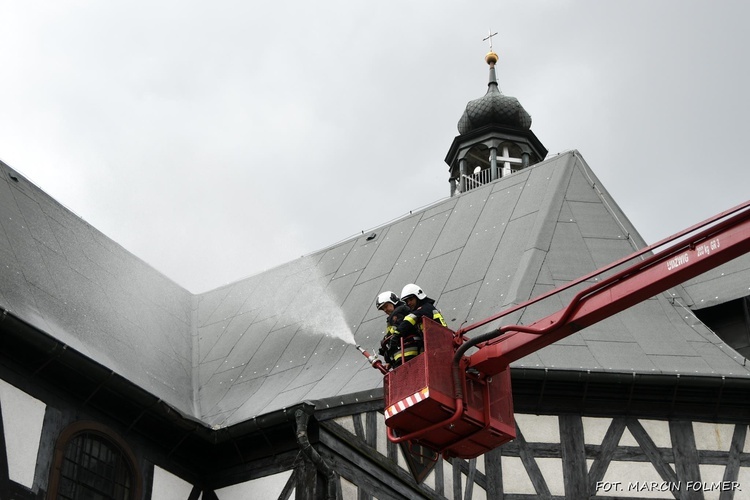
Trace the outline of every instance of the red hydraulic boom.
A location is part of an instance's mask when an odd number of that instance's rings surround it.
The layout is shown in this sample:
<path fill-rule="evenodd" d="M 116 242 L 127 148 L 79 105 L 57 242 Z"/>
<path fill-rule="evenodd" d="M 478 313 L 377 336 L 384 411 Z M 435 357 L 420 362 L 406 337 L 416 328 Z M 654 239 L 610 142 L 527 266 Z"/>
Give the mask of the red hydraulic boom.
<path fill-rule="evenodd" d="M 414 442 L 449 457 L 473 458 L 515 438 L 509 364 L 573 333 L 611 316 L 750 251 L 750 202 L 746 202 L 557 289 L 454 332 L 426 319 L 424 325 L 424 353 L 384 375 L 385 418 L 389 439 L 394 442 Z M 465 334 L 572 287 L 582 287 L 566 307 L 529 325 L 506 325 L 470 339 Z M 382 370 L 382 366 L 366 353 L 373 366 Z M 472 347 L 479 349 L 471 355 L 464 355 Z"/>

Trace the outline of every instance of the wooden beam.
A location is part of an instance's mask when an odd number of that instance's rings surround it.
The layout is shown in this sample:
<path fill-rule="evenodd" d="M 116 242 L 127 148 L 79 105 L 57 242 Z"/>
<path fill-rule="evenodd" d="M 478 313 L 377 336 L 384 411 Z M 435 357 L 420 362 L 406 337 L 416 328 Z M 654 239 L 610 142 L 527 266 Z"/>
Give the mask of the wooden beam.
<path fill-rule="evenodd" d="M 672 484 L 677 484 L 678 478 L 674 471 L 671 467 L 668 462 L 664 460 L 655 444 L 637 419 L 633 418 L 627 418 L 626 423 L 627 427 L 640 446 L 644 453 L 652 464 L 664 482 Z M 670 491 L 677 499 L 678 497 L 678 492 Z"/>
<path fill-rule="evenodd" d="M 723 481 L 736 482 L 738 481 L 741 460 L 740 460 L 746 439 L 748 426 L 743 424 L 738 424 L 735 427 L 730 447 L 729 454 L 727 458 Z M 733 500 L 736 493 L 732 490 L 721 491 L 719 500 Z"/>
<path fill-rule="evenodd" d="M 435 489 L 436 493 L 440 496 L 444 496 L 445 491 L 444 478 L 444 464 L 446 463 L 441 457 L 436 464 L 434 469 L 435 477 Z"/>
<path fill-rule="evenodd" d="M 297 479 L 296 476 L 296 470 L 293 470 L 292 473 L 288 479 L 277 500 L 289 500 L 293 491 L 294 491 Z"/>
<path fill-rule="evenodd" d="M 5 438 L 4 421 L 2 417 L 3 411 L 2 405 L 0 408 L 0 485 L 5 486 L 5 483 L 9 482 L 9 465 L 8 460 L 6 439 Z"/>
<path fill-rule="evenodd" d="M 292 469 L 296 465 L 296 460 L 299 454 L 299 450 L 282 453 L 274 456 L 265 457 L 261 459 L 250 461 L 243 465 L 234 467 L 215 473 L 206 474 L 203 478 L 204 485 L 213 489 L 218 489 L 231 485 L 245 482 Z"/>
<path fill-rule="evenodd" d="M 624 418 L 614 418 L 611 423 L 603 439 L 601 446 L 589 472 L 589 491 L 595 494 L 596 484 L 603 480 L 604 477 L 624 432 L 626 425 Z"/>
<path fill-rule="evenodd" d="M 701 477 L 698 462 L 698 453 L 696 447 L 693 429 L 691 421 L 670 421 L 669 426 L 677 477 L 681 480 L 679 484 L 679 489 L 681 493 L 680 498 L 686 500 L 703 500 L 703 492 L 692 489 L 686 490 L 686 482 L 693 481 L 700 481 Z"/>
<path fill-rule="evenodd" d="M 210 489 L 202 491 L 202 497 L 201 495 L 202 500 L 219 500 L 217 496 L 214 491 L 214 490 Z"/>
<path fill-rule="evenodd" d="M 331 460 L 335 470 L 354 484 L 358 484 L 367 478 L 375 484 L 381 483 L 392 486 L 394 492 L 409 498 L 424 498 L 437 500 L 441 498 L 430 488 L 423 484 L 417 485 L 411 475 L 394 462 L 389 460 L 376 450 L 370 447 L 361 439 L 353 435 L 341 426 L 332 421 L 320 422 L 319 437 L 319 443 L 325 447 L 315 446 L 322 455 L 325 449 L 330 450 Z M 338 469 L 348 470 L 352 467 L 356 473 L 350 476 L 344 474 Z M 377 492 L 371 492 L 375 497 L 382 498 Z"/>
<path fill-rule="evenodd" d="M 501 458 L 503 454 L 503 447 L 499 447 L 485 454 L 485 463 L 486 489 L 487 499 L 503 500 L 504 496 L 503 492 L 502 469 L 502 465 Z"/>
<path fill-rule="evenodd" d="M 580 415 L 560 415 L 558 419 L 561 441 L 561 449 L 564 489 L 567 498 L 586 498 L 590 496 L 589 489 L 583 424 Z"/>
<path fill-rule="evenodd" d="M 397 464 L 398 462 L 398 446 L 394 443 L 388 440 L 386 444 L 387 452 L 387 459 Z"/>
<path fill-rule="evenodd" d="M 293 476 L 295 477 L 295 500 L 316 500 L 315 492 L 317 483 L 317 471 L 313 463 L 302 456 L 297 462 Z"/>
<path fill-rule="evenodd" d="M 365 391 L 372 394 L 364 394 L 360 395 L 356 398 L 358 402 L 331 406 L 325 405 L 321 401 L 320 405 L 316 404 L 315 413 L 317 421 L 325 421 L 334 419 L 340 417 L 360 413 L 365 413 L 371 411 L 383 411 L 384 401 L 383 402 L 382 388 L 378 391 Z"/>
<path fill-rule="evenodd" d="M 361 414 L 357 413 L 352 415 L 351 417 L 353 421 L 353 426 L 355 431 L 355 435 L 361 439 L 365 439 L 365 433 Z"/>
<path fill-rule="evenodd" d="M 384 417 L 375 411 L 370 411 L 365 414 L 366 431 L 365 436 L 365 440 L 368 445 L 374 448 L 378 447 L 377 446 L 377 420 Z"/>
<path fill-rule="evenodd" d="M 468 468 L 469 468 L 464 496 L 464 500 L 472 500 L 473 488 L 475 483 L 476 467 L 476 458 L 473 458 L 468 461 Z"/>
<path fill-rule="evenodd" d="M 453 484 L 453 499 L 461 499 L 462 491 L 462 475 L 461 468 L 459 464 L 461 460 L 456 458 L 452 458 L 450 462 L 452 464 Z"/>
<path fill-rule="evenodd" d="M 354 464 L 333 454 L 328 454 L 321 450 L 320 452 L 325 455 L 327 460 L 329 460 L 339 476 L 344 478 L 358 487 L 358 494 L 363 493 L 369 496 L 373 496 L 379 500 L 402 500 L 410 497 L 400 494 L 390 486 L 393 486 L 386 482 L 381 481 L 365 473 L 358 467 Z M 417 493 L 413 498 L 420 498 Z"/>
<path fill-rule="evenodd" d="M 518 444 L 519 456 L 530 479 L 538 497 L 542 499 L 552 499 L 551 493 L 536 461 L 533 453 L 527 444 L 520 429 L 517 426 L 517 435 L 515 441 Z"/>
<path fill-rule="evenodd" d="M 487 479 L 485 475 L 480 471 L 475 468 L 473 479 L 474 484 L 486 490 L 487 488 Z M 454 461 L 454 464 L 460 468 L 462 472 L 468 476 L 470 472 L 470 463 L 466 460 L 463 459 Z"/>
<path fill-rule="evenodd" d="M 202 497 L 201 496 L 201 489 L 198 485 L 194 486 L 189 495 L 187 500 L 197 500 Z"/>

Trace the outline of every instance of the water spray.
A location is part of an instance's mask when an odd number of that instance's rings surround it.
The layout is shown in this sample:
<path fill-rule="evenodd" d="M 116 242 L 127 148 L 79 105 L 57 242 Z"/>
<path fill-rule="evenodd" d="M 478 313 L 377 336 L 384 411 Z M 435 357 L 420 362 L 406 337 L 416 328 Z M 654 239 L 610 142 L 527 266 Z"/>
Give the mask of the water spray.
<path fill-rule="evenodd" d="M 376 356 L 369 353 L 359 345 L 356 345 L 356 348 L 367 358 L 369 362 L 373 367 L 377 369 L 384 375 L 388 373 L 388 370 L 383 364 Z"/>

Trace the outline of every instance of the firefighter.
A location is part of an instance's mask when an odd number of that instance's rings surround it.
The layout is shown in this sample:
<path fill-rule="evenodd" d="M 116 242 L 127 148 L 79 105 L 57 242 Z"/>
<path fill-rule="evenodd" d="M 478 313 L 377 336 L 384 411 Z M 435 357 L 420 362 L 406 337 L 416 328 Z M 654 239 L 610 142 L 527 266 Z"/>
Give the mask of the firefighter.
<path fill-rule="evenodd" d="M 426 296 L 423 290 L 417 284 L 406 284 L 401 293 L 401 299 L 411 311 L 405 317 L 395 328 L 394 335 L 391 340 L 392 357 L 396 366 L 400 365 L 402 361 L 407 361 L 424 351 L 422 318 L 427 317 L 446 327 L 447 325 L 441 313 L 434 305 L 434 300 Z M 400 346 L 403 342 L 403 352 Z"/>
<path fill-rule="evenodd" d="M 385 334 L 380 347 L 379 352 L 383 357 L 386 363 L 386 368 L 390 368 L 393 363 L 392 353 L 389 347 L 389 344 L 395 332 L 395 327 L 404 320 L 405 316 L 409 313 L 409 309 L 399 298 L 393 291 L 386 291 L 379 294 L 376 300 L 376 307 L 387 315 Z"/>

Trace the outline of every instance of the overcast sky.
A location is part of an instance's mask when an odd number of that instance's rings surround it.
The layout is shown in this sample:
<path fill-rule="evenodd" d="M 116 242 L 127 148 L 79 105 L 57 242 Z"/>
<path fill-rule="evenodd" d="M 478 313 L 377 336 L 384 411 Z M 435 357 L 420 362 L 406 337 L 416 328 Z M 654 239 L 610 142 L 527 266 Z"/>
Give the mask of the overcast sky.
<path fill-rule="evenodd" d="M 129 1 L 0 0 L 0 158 L 98 229 L 194 293 L 208 290 L 313 252 L 449 195 L 446 155 L 466 103 L 486 93 L 487 30 L 499 31 L 494 40 L 501 91 L 518 99 L 533 118 L 532 130 L 552 154 L 577 148 L 649 243 L 750 198 L 750 173 L 745 156 L 750 110 L 748 1 L 506 1 L 502 2 L 390 1 Z"/>

